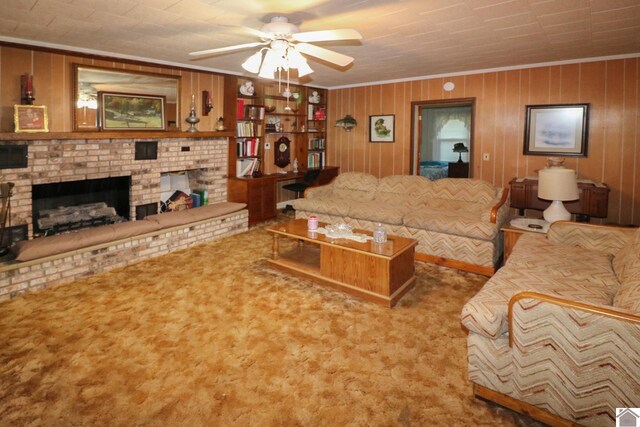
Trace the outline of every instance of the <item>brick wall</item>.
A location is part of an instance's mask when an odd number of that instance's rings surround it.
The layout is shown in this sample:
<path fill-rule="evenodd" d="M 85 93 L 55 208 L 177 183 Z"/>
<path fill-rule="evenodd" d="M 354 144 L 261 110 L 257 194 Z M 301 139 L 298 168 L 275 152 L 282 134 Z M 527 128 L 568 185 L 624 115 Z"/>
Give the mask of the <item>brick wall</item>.
<path fill-rule="evenodd" d="M 158 158 L 154 160 L 135 160 L 135 142 L 141 139 L 67 140 L 40 140 L 11 142 L 17 145 L 28 145 L 28 164 L 26 168 L 0 170 L 1 180 L 15 182 L 11 219 L 12 225 L 27 224 L 29 237 L 33 237 L 32 213 L 31 209 L 32 197 L 32 185 L 123 176 L 131 176 L 130 207 L 130 218 L 135 220 L 135 206 L 160 202 L 160 173 L 188 170 L 197 170 L 195 175 L 199 188 L 206 189 L 209 193 L 209 203 L 224 202 L 227 198 L 227 158 L 228 140 L 224 138 L 171 138 L 158 140 Z"/>

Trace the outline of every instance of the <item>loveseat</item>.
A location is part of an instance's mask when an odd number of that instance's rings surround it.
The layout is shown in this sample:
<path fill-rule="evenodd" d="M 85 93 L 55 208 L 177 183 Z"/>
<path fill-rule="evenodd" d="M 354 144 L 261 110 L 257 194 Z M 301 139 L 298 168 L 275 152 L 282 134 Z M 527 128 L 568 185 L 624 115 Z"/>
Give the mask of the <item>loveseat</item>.
<path fill-rule="evenodd" d="M 640 229 L 567 222 L 557 222 L 551 225 L 547 235 L 526 233 L 519 238 L 507 262 L 462 309 L 461 322 L 468 330 L 468 374 L 477 396 L 528 414 L 548 424 L 557 425 L 567 422 L 596 426 L 615 425 L 616 408 L 640 407 Z"/>
<path fill-rule="evenodd" d="M 343 222 L 358 228 L 372 230 L 380 222 L 389 234 L 417 239 L 416 258 L 421 260 L 484 274 L 491 275 L 502 253 L 502 238 L 500 230 L 509 213 L 508 189 L 500 189 L 485 181 L 474 179 L 444 179 L 432 181 L 420 176 L 403 175 L 387 176 L 379 179 L 369 174 L 353 172 L 339 174 L 329 185 L 307 188 L 303 198 L 292 203 L 296 211 L 296 218 L 307 218 L 311 215 L 316 215 L 320 221 L 328 223 Z"/>

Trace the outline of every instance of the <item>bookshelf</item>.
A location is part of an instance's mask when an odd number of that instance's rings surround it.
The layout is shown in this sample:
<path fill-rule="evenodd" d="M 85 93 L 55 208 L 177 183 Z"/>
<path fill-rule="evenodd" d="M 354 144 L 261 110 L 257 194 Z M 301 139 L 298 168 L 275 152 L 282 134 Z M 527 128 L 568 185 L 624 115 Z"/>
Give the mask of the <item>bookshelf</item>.
<path fill-rule="evenodd" d="M 300 172 L 310 168 L 326 168 L 326 142 L 327 90 L 297 85 L 290 85 L 291 96 L 287 98 L 281 94 L 287 85 L 279 87 L 277 82 L 234 76 L 225 76 L 225 90 L 224 123 L 226 128 L 234 134 L 229 139 L 228 172 L 228 201 L 247 203 L 249 211 L 249 223 L 253 224 L 277 216 L 276 205 L 279 200 L 277 190 L 282 180 L 298 179 L 303 174 L 293 174 L 293 162 L 297 159 Z M 283 136 L 289 140 L 289 153 L 290 163 L 282 169 L 275 165 L 276 144 Z M 252 96 L 240 93 L 239 87 L 249 80 L 255 89 Z M 338 173 L 338 168 L 329 168 L 323 172 L 322 178 L 329 180 Z M 261 172 L 252 176 L 253 171 Z"/>
<path fill-rule="evenodd" d="M 304 168 L 324 168 L 326 165 L 326 131 L 327 109 L 327 98 L 328 94 L 326 89 L 312 88 L 307 88 L 307 112 L 306 117 L 307 125 L 306 144 L 305 161 Z"/>
<path fill-rule="evenodd" d="M 225 96 L 224 117 L 225 127 L 230 130 L 235 131 L 234 136 L 229 140 L 228 173 L 229 177 L 237 177 L 250 176 L 257 171 L 262 171 L 263 163 L 263 132 L 264 128 L 263 124 L 265 111 L 261 96 L 261 86 L 251 79 L 228 76 L 225 79 Z M 245 82 L 252 82 L 254 90 L 254 95 L 241 94 L 239 89 Z"/>

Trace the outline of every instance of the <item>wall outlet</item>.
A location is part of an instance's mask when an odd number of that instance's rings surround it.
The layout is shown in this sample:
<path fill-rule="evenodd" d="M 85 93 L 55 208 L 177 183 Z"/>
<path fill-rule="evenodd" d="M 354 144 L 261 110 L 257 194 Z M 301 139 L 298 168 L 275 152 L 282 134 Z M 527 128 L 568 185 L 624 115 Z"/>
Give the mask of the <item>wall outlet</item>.
<path fill-rule="evenodd" d="M 489 161 L 490 159 L 490 154 L 488 153 L 483 153 L 483 158 L 482 156 L 483 161 Z"/>
<path fill-rule="evenodd" d="M 265 143 L 265 150 L 270 150 L 271 146 L 271 144 L 269 143 Z"/>

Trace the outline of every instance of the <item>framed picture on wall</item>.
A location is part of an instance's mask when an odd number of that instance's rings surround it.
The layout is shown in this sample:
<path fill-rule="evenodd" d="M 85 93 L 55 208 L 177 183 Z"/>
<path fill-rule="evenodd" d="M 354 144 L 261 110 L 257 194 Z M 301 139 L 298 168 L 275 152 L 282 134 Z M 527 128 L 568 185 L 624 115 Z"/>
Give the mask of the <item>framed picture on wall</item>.
<path fill-rule="evenodd" d="M 14 105 L 14 122 L 15 132 L 49 132 L 48 123 L 47 108 L 46 106 L 26 105 Z"/>
<path fill-rule="evenodd" d="M 532 105 L 526 106 L 524 149 L 524 155 L 564 156 L 587 157 L 588 129 L 588 116 L 589 104 L 559 104 L 557 105 Z"/>
<path fill-rule="evenodd" d="M 375 115 L 369 116 L 370 136 L 370 142 L 394 142 L 395 134 L 395 115 L 391 114 L 392 115 Z"/>
<path fill-rule="evenodd" d="M 165 130 L 165 96 L 142 95 L 122 93 L 99 92 L 98 95 L 100 114 L 101 127 L 105 130 Z"/>

